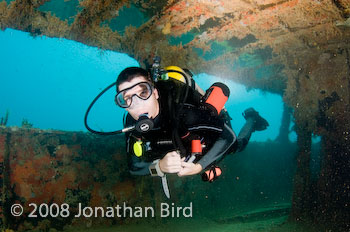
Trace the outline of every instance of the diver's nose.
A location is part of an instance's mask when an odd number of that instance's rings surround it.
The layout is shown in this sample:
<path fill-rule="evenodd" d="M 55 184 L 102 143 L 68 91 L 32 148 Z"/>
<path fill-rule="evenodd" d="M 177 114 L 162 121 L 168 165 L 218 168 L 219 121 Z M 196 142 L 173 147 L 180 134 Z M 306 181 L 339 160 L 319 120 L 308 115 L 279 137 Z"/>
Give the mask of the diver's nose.
<path fill-rule="evenodd" d="M 131 107 L 134 108 L 142 106 L 142 102 L 145 101 L 141 99 L 135 95 L 132 97 L 132 100 Z"/>

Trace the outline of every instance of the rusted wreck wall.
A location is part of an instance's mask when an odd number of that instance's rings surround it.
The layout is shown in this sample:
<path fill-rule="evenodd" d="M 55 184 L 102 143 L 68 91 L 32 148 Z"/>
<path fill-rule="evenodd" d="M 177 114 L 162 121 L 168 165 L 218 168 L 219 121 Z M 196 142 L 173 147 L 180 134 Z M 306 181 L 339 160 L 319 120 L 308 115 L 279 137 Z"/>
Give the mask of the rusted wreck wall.
<path fill-rule="evenodd" d="M 116 217 L 107 220 L 102 218 L 75 218 L 71 216 L 66 218 L 61 217 L 56 219 L 50 218 L 28 218 L 29 213 L 34 209 L 28 206 L 29 202 L 39 205 L 44 203 L 49 204 L 55 203 L 59 205 L 66 203 L 71 207 L 70 211 L 72 215 L 77 212 L 78 202 L 84 206 L 97 207 L 113 206 L 126 202 L 131 206 L 152 206 L 158 197 L 164 197 L 156 193 L 149 191 L 155 180 L 151 178 L 131 178 L 126 170 L 127 163 L 124 151 L 124 136 L 96 137 L 87 133 L 75 132 L 46 131 L 35 129 L 0 128 L 0 156 L 2 189 L 1 194 L 1 210 L 2 228 L 11 228 L 19 231 L 36 229 L 43 230 L 50 228 L 62 229 L 66 225 L 90 225 L 94 219 L 94 224 L 99 223 L 109 224 L 116 223 L 120 224 L 125 223 L 125 219 Z M 11 206 L 15 203 L 20 204 L 25 208 L 22 216 L 16 217 L 11 215 Z"/>
<path fill-rule="evenodd" d="M 315 52 L 306 62 L 302 63 L 295 58 L 290 66 L 295 68 L 295 75 L 289 75 L 285 99 L 294 109 L 294 114 L 298 137 L 299 152 L 298 157 L 298 166 L 294 186 L 292 218 L 298 221 L 311 221 L 322 224 L 328 229 L 339 231 L 348 231 L 350 227 L 349 203 L 350 197 L 350 161 L 349 157 L 350 139 L 349 131 L 350 125 L 350 63 L 349 48 L 343 48 L 331 46 L 325 48 L 325 52 Z M 321 171 L 317 179 L 311 179 L 310 170 L 311 138 L 312 134 L 322 136 Z"/>
<path fill-rule="evenodd" d="M 131 207 L 148 207 L 159 208 L 159 204 L 163 202 L 180 206 L 188 206 L 188 202 L 193 202 L 193 219 L 213 218 L 213 212 L 219 221 L 222 215 L 226 218 L 256 206 L 288 203 L 290 196 L 290 182 L 294 168 L 292 158 L 295 149 L 293 144 L 286 148 L 278 143 L 250 143 L 245 151 L 234 156 L 227 157 L 219 164 L 223 172 L 219 179 L 213 183 L 202 182 L 199 175 L 179 179 L 176 174 L 167 176 L 170 191 L 171 199 L 167 199 L 163 193 L 160 178 L 147 176 L 131 176 L 127 169 L 127 159 L 125 155 L 124 136 L 106 136 L 100 137 L 87 133 L 80 132 L 50 131 L 34 129 L 0 127 L 1 198 L 1 219 L 0 229 L 9 228 L 18 231 L 48 231 L 52 228 L 58 230 L 73 226 L 86 227 L 102 225 L 121 225 L 147 222 L 157 224 L 174 218 L 161 218 L 157 212 L 154 218 L 116 217 L 109 218 L 103 217 L 74 217 L 77 213 L 78 203 L 90 207 L 115 207 L 124 203 Z M 71 216 L 54 218 L 50 217 L 31 218 L 27 216 L 34 208 L 28 206 L 29 203 L 46 204 L 50 205 L 67 203 L 70 207 Z M 18 217 L 11 216 L 11 206 L 16 203 L 24 206 L 23 216 Z"/>

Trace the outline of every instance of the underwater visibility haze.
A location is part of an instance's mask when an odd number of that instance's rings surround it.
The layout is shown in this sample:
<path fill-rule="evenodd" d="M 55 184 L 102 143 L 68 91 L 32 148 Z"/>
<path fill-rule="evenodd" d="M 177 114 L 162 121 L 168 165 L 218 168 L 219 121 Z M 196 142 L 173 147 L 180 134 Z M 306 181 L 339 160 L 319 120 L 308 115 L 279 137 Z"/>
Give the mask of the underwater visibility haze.
<path fill-rule="evenodd" d="M 349 129 L 350 125 L 350 2 L 346 0 L 328 1 L 267 0 L 247 1 L 238 0 L 202 1 L 110 1 L 76 0 L 26 1 L 15 0 L 0 2 L 0 180 L 0 231 L 250 231 L 350 231 L 350 163 L 349 159 L 350 143 Z M 242 113 L 251 106 L 269 123 L 268 129 L 253 133 L 246 148 L 241 152 L 229 154 L 219 163 L 221 175 L 213 182 L 203 182 L 200 175 L 179 177 L 175 174 L 166 175 L 171 198 L 163 193 L 164 185 L 159 177 L 131 175 L 128 166 L 131 162 L 127 154 L 124 134 L 104 136 L 91 133 L 84 127 L 84 117 L 89 105 L 100 92 L 115 81 L 120 72 L 129 66 L 150 67 L 156 56 L 161 57 L 161 67 L 173 65 L 191 70 L 196 83 L 205 91 L 216 81 L 228 85 L 231 94 L 225 106 L 231 118 L 232 128 L 237 136 L 246 121 Z M 99 98 L 91 110 L 88 119 L 89 126 L 97 131 L 108 132 L 122 129 L 126 111 L 114 103 L 116 91 L 114 86 Z M 143 143 L 141 151 L 149 148 Z"/>

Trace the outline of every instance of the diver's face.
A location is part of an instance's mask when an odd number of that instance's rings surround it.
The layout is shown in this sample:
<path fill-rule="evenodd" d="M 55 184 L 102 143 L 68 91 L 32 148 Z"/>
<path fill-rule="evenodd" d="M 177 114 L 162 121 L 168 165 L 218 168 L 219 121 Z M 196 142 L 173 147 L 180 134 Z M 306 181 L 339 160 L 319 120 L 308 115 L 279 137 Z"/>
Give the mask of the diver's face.
<path fill-rule="evenodd" d="M 126 108 L 128 112 L 135 120 L 139 120 L 140 115 L 144 114 L 148 114 L 149 119 L 150 118 L 155 118 L 159 113 L 159 104 L 157 99 L 159 98 L 158 91 L 154 87 L 151 96 L 146 100 L 144 100 L 135 95 L 141 95 L 143 90 L 136 84 L 143 82 L 148 82 L 146 78 L 142 76 L 137 76 L 130 81 L 122 82 L 118 87 L 118 91 L 120 92 L 131 87 L 135 85 L 137 85 L 127 92 L 128 96 L 124 96 L 131 98 L 131 103 L 130 107 Z"/>

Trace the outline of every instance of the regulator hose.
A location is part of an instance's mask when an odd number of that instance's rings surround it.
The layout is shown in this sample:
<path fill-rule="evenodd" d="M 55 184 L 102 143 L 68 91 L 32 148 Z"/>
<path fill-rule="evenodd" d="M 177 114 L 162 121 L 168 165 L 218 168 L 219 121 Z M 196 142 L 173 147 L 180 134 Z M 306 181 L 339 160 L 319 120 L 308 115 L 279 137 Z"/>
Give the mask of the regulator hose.
<path fill-rule="evenodd" d="M 116 82 L 114 82 L 107 87 L 95 97 L 95 98 L 91 103 L 88 108 L 85 114 L 84 121 L 85 126 L 88 130 L 89 131 L 95 134 L 102 135 L 113 135 L 123 133 L 134 129 L 134 126 L 132 127 L 125 128 L 120 130 L 109 132 L 105 132 L 93 130 L 94 129 L 90 128 L 87 122 L 88 115 L 91 109 L 97 100 L 107 91 L 111 88 L 116 85 Z"/>
<path fill-rule="evenodd" d="M 88 131 L 92 132 L 92 133 L 100 135 L 114 135 L 123 133 L 134 130 L 136 128 L 137 131 L 141 132 L 145 132 L 147 131 L 142 131 L 139 127 L 147 122 L 146 124 L 150 125 L 148 121 L 142 120 L 137 122 L 136 127 L 135 126 L 135 125 L 130 127 L 124 128 L 120 130 L 108 132 L 97 131 L 88 126 L 87 119 L 91 109 L 98 99 L 107 91 L 111 88 L 116 85 L 116 82 L 114 82 L 108 86 L 98 94 L 89 106 L 85 114 L 84 120 L 84 124 Z M 187 98 L 189 90 L 189 84 L 190 86 L 189 80 L 190 78 L 186 73 L 180 72 L 176 70 L 169 70 L 165 72 L 174 72 L 182 74 L 184 77 L 186 86 L 185 89 L 184 93 L 182 95 L 183 97 L 179 108 L 177 112 L 175 112 L 177 118 Z M 153 124 L 152 124 L 150 129 L 154 128 L 153 127 Z M 178 122 L 177 124 L 176 122 L 176 128 L 177 126 Z"/>

